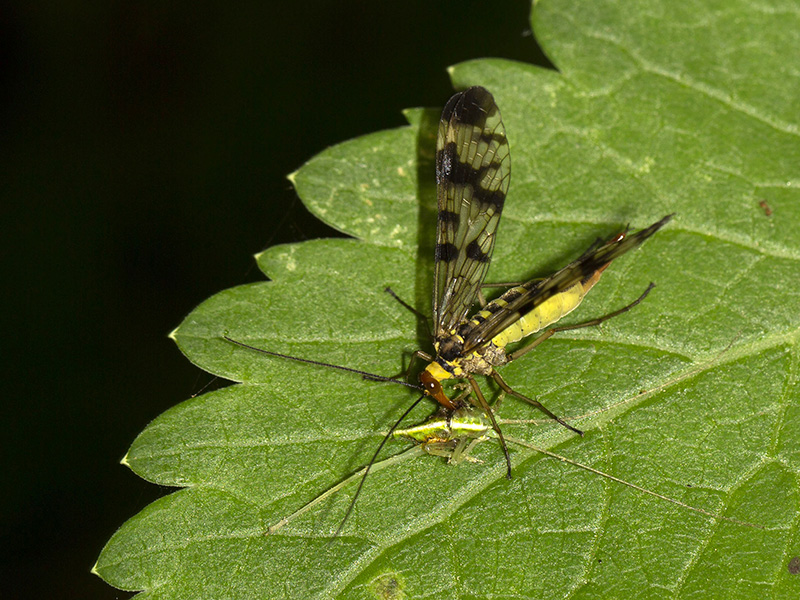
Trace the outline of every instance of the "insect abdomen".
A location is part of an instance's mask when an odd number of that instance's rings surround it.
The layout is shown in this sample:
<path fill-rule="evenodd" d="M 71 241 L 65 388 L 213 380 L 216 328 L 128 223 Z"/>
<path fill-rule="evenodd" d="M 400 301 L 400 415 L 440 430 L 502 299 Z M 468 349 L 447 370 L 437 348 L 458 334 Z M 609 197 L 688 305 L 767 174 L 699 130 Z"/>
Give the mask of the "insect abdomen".
<path fill-rule="evenodd" d="M 565 290 L 552 296 L 527 313 L 492 339 L 492 343 L 496 346 L 502 348 L 509 344 L 516 342 L 532 334 L 537 332 L 558 321 L 577 307 L 581 302 L 587 291 L 583 283 L 579 281 Z"/>

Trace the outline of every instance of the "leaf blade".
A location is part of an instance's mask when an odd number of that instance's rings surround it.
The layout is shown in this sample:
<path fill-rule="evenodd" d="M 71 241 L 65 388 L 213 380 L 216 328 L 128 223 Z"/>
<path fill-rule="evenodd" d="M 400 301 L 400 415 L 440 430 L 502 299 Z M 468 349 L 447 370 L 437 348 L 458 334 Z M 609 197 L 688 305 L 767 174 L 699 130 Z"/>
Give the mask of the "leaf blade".
<path fill-rule="evenodd" d="M 122 528 L 102 554 L 96 571 L 124 589 L 147 589 L 147 597 L 261 597 L 295 592 L 305 597 L 371 597 L 380 592 L 452 597 L 521 596 L 644 597 L 667 590 L 675 597 L 792 597 L 800 584 L 785 568 L 797 547 L 798 410 L 797 395 L 800 255 L 796 78 L 786 77 L 797 34 L 791 9 L 769 15 L 750 5 L 702 3 L 659 14 L 659 6 L 625 16 L 610 2 L 580 8 L 547 0 L 536 5 L 533 27 L 561 74 L 503 61 L 478 61 L 453 68 L 454 83 L 487 85 L 503 111 L 516 171 L 489 277 L 496 282 L 547 274 L 630 220 L 636 228 L 675 210 L 678 218 L 640 250 L 615 262 L 581 308 L 580 321 L 626 304 L 653 279 L 659 285 L 645 304 L 602 327 L 564 336 L 502 371 L 508 381 L 566 417 L 585 416 L 586 439 L 574 439 L 550 426 L 519 425 L 513 434 L 688 503 L 768 527 L 763 532 L 712 521 L 634 494 L 525 450 L 513 449 L 515 479 L 506 483 L 498 447 L 482 443 L 474 453 L 486 463 L 453 468 L 433 459 L 408 460 L 374 474 L 341 538 L 325 546 L 349 500 L 347 491 L 270 537 L 262 536 L 267 527 L 361 467 L 410 396 L 409 392 L 238 351 L 218 339 L 224 329 L 272 349 L 390 374 L 402 366 L 402 355 L 422 343 L 414 320 L 380 291 L 387 284 L 427 312 L 431 275 L 432 211 L 417 143 L 428 134 L 418 112 L 409 127 L 341 145 L 294 176 L 300 195 L 329 222 L 365 242 L 320 243 L 272 249 L 258 261 L 273 281 L 221 294 L 187 318 L 175 334 L 182 351 L 208 371 L 246 383 L 188 401 L 157 419 L 133 445 L 127 462 L 141 476 L 164 485 L 191 486 L 151 505 Z M 529 407 L 505 401 L 503 418 L 536 418 Z M 763 197 L 774 210 L 770 219 L 757 204 Z M 390 454 L 405 447 L 392 440 Z"/>

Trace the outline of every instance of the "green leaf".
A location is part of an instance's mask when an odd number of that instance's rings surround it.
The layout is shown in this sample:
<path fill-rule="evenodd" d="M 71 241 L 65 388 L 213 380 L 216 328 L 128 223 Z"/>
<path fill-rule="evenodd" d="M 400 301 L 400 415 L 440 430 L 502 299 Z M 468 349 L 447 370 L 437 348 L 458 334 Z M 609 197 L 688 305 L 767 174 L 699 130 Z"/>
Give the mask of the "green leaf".
<path fill-rule="evenodd" d="M 673 211 L 677 217 L 640 249 L 616 261 L 571 321 L 602 315 L 634 300 L 652 280 L 658 286 L 643 304 L 600 327 L 562 333 L 501 371 L 508 382 L 587 431 L 582 439 L 551 423 L 505 425 L 509 434 L 686 503 L 763 529 L 702 516 L 523 448 L 511 447 L 515 478 L 505 480 L 503 457 L 495 442 L 480 443 L 473 454 L 484 463 L 449 466 L 440 458 L 401 453 L 410 444 L 391 439 L 372 475 L 339 537 L 333 538 L 357 485 L 353 482 L 267 537 L 265 531 L 365 465 L 386 431 L 415 397 L 413 390 L 362 380 L 356 375 L 270 357 L 226 343 L 223 335 L 269 350 L 393 376 L 426 341 L 415 318 L 382 290 L 387 286 L 428 314 L 435 212 L 431 155 L 436 111 L 408 111 L 410 126 L 345 142 L 313 158 L 291 178 L 308 209 L 355 240 L 322 240 L 272 248 L 257 258 L 270 281 L 227 290 L 202 303 L 173 334 L 186 357 L 208 372 L 242 383 L 183 402 L 157 419 L 135 441 L 125 461 L 138 475 L 157 484 L 184 488 L 151 504 L 122 527 L 105 547 L 94 570 L 110 584 L 153 598 L 791 598 L 800 596 L 800 578 L 786 567 L 800 552 L 797 523 L 800 404 L 797 391 L 800 282 L 800 78 L 800 14 L 795 3 L 696 2 L 687 4 L 549 1 L 538 2 L 533 13 L 534 33 L 560 72 L 498 60 L 462 63 L 451 72 L 456 88 L 479 84 L 491 89 L 501 109 L 511 146 L 512 181 L 489 279 L 506 282 L 550 273 L 580 253 L 597 238 L 645 226 Z M 509 397 L 498 411 L 504 419 L 540 419 L 533 409 Z M 426 403 L 407 422 L 421 421 L 435 409 Z"/>

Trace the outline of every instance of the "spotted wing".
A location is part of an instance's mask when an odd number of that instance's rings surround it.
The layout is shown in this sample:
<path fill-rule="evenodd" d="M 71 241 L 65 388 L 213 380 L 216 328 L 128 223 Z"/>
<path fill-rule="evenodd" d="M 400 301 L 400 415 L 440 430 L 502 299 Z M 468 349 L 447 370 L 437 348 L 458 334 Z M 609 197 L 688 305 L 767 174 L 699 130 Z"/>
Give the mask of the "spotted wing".
<path fill-rule="evenodd" d="M 484 319 L 479 322 L 474 320 L 459 331 L 464 339 L 462 354 L 467 354 L 483 346 L 522 317 L 534 310 L 548 299 L 568 289 L 578 282 L 587 280 L 596 272 L 606 266 L 616 258 L 637 247 L 667 223 L 673 216 L 669 215 L 652 225 L 634 234 L 625 236 L 612 242 L 590 250 L 579 258 L 551 276 L 543 280 L 533 280 L 520 286 L 527 291 L 519 293 L 510 292 L 502 297 L 508 302 Z"/>
<path fill-rule="evenodd" d="M 499 110 L 491 94 L 483 87 L 472 87 L 453 96 L 445 106 L 439 126 L 436 160 L 436 170 L 438 193 L 438 214 L 433 305 L 434 334 L 437 338 L 449 332 L 462 322 L 473 304 L 488 269 L 494 245 L 496 232 L 510 180 L 509 148 Z"/>

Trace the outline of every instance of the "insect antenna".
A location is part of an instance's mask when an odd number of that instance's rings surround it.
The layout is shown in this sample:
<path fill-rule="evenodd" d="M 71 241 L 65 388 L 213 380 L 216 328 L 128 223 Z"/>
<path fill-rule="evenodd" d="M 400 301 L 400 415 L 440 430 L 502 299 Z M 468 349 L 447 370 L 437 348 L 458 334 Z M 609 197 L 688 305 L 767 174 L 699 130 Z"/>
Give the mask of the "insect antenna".
<path fill-rule="evenodd" d="M 421 386 L 390 377 L 383 376 L 356 369 L 334 364 L 302 358 L 270 351 L 247 344 L 224 335 L 221 337 L 227 341 L 238 346 L 264 354 L 303 363 L 315 365 L 357 374 L 368 380 L 383 382 L 390 382 L 402 385 L 417 390 L 422 390 Z"/>
<path fill-rule="evenodd" d="M 375 462 L 380 452 L 388 440 L 400 424 L 411 412 L 426 396 L 423 394 L 408 407 L 408 408 L 392 426 L 382 440 L 365 469 L 358 486 L 341 522 L 334 534 L 332 539 L 338 537 L 354 508 L 356 502 L 363 488 L 366 478 Z"/>

